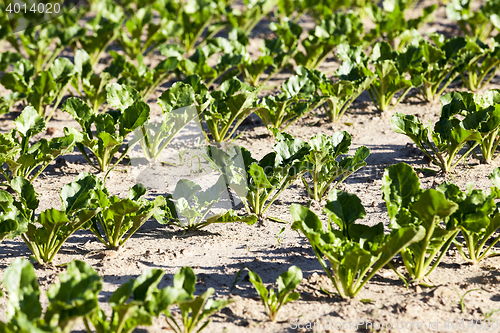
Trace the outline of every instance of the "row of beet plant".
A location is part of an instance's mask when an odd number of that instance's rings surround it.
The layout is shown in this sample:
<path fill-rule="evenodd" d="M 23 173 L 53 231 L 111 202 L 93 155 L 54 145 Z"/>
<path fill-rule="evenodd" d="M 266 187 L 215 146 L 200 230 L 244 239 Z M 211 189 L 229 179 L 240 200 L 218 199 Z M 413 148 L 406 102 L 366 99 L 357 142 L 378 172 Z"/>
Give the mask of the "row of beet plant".
<path fill-rule="evenodd" d="M 15 197 L 7 191 L 1 191 L 1 212 L 2 238 L 21 236 L 39 263 L 50 263 L 66 240 L 79 229 L 89 229 L 107 248 L 119 248 L 152 216 L 161 223 L 173 224 L 185 229 L 199 229 L 213 223 L 244 222 L 251 225 L 261 218 L 278 197 L 297 180 L 301 179 L 312 200 L 321 201 L 330 190 L 336 187 L 350 175 L 365 165 L 370 150 L 363 146 L 357 149 L 353 156 L 346 155 L 352 142 L 348 132 L 338 132 L 329 137 L 322 134 L 312 137 L 309 143 L 288 134 L 277 134 L 278 141 L 271 152 L 257 162 L 248 150 L 236 146 L 231 151 L 208 145 L 206 157 L 220 174 L 218 181 L 205 190 L 193 181 L 185 179 L 178 181 L 172 195 L 156 197 L 154 201 L 143 199 L 147 189 L 139 184 L 132 187 L 124 200 L 110 195 L 103 183 L 97 176 L 82 172 L 73 182 L 62 187 L 60 194 L 62 209 L 47 209 L 38 216 L 34 215 L 40 204 L 36 190 L 27 177 L 7 174 L 8 183 L 2 184 L 16 193 Z M 235 192 L 243 203 L 248 215 L 240 216 L 230 208 L 214 213 L 213 208 L 219 201 L 223 193 L 228 191 L 228 186 Z M 67 108 L 84 119 L 94 119 L 89 107 L 79 100 L 68 100 Z M 97 136 L 99 140 L 95 147 L 107 147 L 102 142 L 110 143 L 111 133 L 102 130 Z M 87 135 L 73 130 L 69 137 Z M 35 113 L 32 119 L 43 123 L 43 119 Z M 15 123 L 19 125 L 27 114 L 23 113 Z M 244 157 L 241 164 L 236 163 L 235 156 Z M 131 106 L 125 109 L 125 113 L 129 110 L 137 110 Z M 28 107 L 28 112 L 35 112 Z M 10 165 L 9 159 L 5 165 Z"/>
<path fill-rule="evenodd" d="M 308 208 L 295 204 L 291 206 L 293 229 L 300 230 L 308 239 L 320 263 L 341 297 L 355 297 L 369 280 L 385 265 L 389 265 L 406 283 L 406 279 L 395 269 L 391 262 L 392 258 L 399 252 L 407 271 L 407 278 L 420 284 L 438 266 L 449 247 L 454 243 L 465 260 L 476 264 L 485 258 L 500 254 L 493 251 L 500 238 L 496 233 L 500 228 L 500 213 L 497 206 L 499 197 L 498 180 L 500 170 L 496 169 L 490 176 L 493 184 L 490 194 L 483 190 L 472 189 L 473 184 L 468 185 L 467 191 L 463 192 L 455 185 L 447 182 L 440 185 L 435 189 L 421 189 L 418 177 L 411 167 L 401 162 L 386 169 L 383 179 L 382 191 L 390 220 L 389 228 L 390 232 L 386 234 L 382 223 L 371 226 L 354 222 L 365 217 L 367 213 L 356 195 L 338 191 L 331 192 L 324 211 L 328 219 L 326 231 L 320 218 Z M 456 236 L 462 234 L 465 243 L 460 242 Z"/>
<path fill-rule="evenodd" d="M 163 288 L 159 288 L 165 273 L 159 269 L 149 270 L 121 285 L 108 299 L 107 304 L 113 310 L 109 317 L 99 305 L 99 294 L 103 286 L 103 280 L 92 267 L 84 262 L 76 260 L 68 263 L 66 273 L 59 274 L 59 282 L 52 284 L 46 293 L 49 304 L 44 312 L 40 300 L 41 293 L 33 267 L 27 260 L 18 258 L 5 271 L 3 285 L 7 292 L 7 322 L 0 322 L 0 328 L 6 332 L 71 332 L 81 321 L 87 332 L 99 332 L 120 333 L 131 332 L 140 326 L 152 326 L 154 318 L 158 318 L 163 315 L 171 330 L 177 333 L 199 332 L 206 328 L 211 322 L 210 316 L 235 301 L 231 299 L 213 300 L 214 288 L 209 288 L 200 295 L 195 295 L 197 278 L 191 267 L 183 267 L 173 276 L 173 285 Z M 267 290 L 258 274 L 249 270 L 249 277 L 263 303 L 271 321 L 275 321 L 278 312 L 281 306 L 299 298 L 299 293 L 293 291 L 302 281 L 302 272 L 297 266 L 292 266 L 277 278 L 278 292 L 271 288 Z"/>
<path fill-rule="evenodd" d="M 249 43 L 248 29 L 273 8 L 274 4 L 263 11 L 256 9 L 259 16 L 233 20 L 222 14 L 226 9 L 208 7 L 192 0 L 193 8 L 199 8 L 200 16 L 185 14 L 185 8 L 169 1 L 133 8 L 137 5 L 132 2 L 124 6 L 111 1 L 92 4 L 92 9 L 100 13 L 85 26 L 94 33 L 87 34 L 77 23 L 88 11 L 83 7 L 68 13 L 54 21 L 54 25 L 30 28 L 20 33 L 19 40 L 6 28 L 3 38 L 19 52 L 5 52 L 0 57 L 0 70 L 4 71 L 12 65 L 13 69 L 2 77 L 1 83 L 12 92 L 1 98 L 0 108 L 6 112 L 16 103 L 30 104 L 48 121 L 66 95 L 77 93 L 90 105 L 94 112 L 107 109 L 106 98 L 106 87 L 113 82 L 130 85 L 146 100 L 160 85 L 174 79 L 181 80 L 195 74 L 208 86 L 217 79 L 219 84 L 239 76 L 250 85 L 259 86 L 261 74 L 267 73 L 266 81 L 286 67 L 296 65 L 295 72 L 304 77 L 305 68 L 313 71 L 330 53 L 343 62 L 336 80 L 330 81 L 320 73 L 309 73 L 313 82 L 299 90 L 287 87 L 282 95 L 268 97 L 262 103 L 264 107 L 258 113 L 267 125 L 281 130 L 302 115 L 321 105 L 326 109 L 328 117 L 333 121 L 337 120 L 357 96 L 366 89 L 379 110 L 386 110 L 398 103 L 412 87 L 418 88 L 426 100 L 435 100 L 458 75 L 470 90 L 475 91 L 483 87 L 493 78 L 500 61 L 496 39 L 489 45 L 475 33 L 470 36 L 446 39 L 437 34 L 431 35 L 432 43 L 419 34 L 417 29 L 430 18 L 436 6 L 425 8 L 420 18 L 405 20 L 406 1 L 384 1 L 382 9 L 369 3 L 364 7 L 377 27 L 365 33 L 359 14 L 352 12 L 332 12 L 325 17 L 318 17 L 317 25 L 303 41 L 299 39 L 302 29 L 298 24 L 279 16 L 281 11 L 278 6 L 278 22 L 272 22 L 270 26 L 278 35 L 275 39 L 267 40 L 259 58 L 253 61 L 246 49 Z M 95 66 L 112 42 L 117 42 L 126 55 L 110 51 L 113 61 L 99 73 L 95 73 Z M 143 57 L 157 49 L 166 57 L 156 66 L 145 66 Z M 486 17 L 495 17 L 496 2 L 477 12 Z M 74 51 L 74 63 L 59 54 L 68 47 Z M 225 27 L 228 31 L 228 37 L 212 38 L 215 33 Z M 151 22 L 156 13 L 164 19 L 158 24 Z M 214 67 L 207 65 L 211 57 L 218 60 Z M 225 17 L 230 21 L 210 25 Z M 143 42 L 140 37 L 145 31 L 149 37 Z M 304 9 L 301 13 L 315 14 L 317 7 L 312 12 Z M 58 46 L 53 50 L 45 46 L 53 43 Z M 363 54 L 372 47 L 371 57 Z M 305 53 L 300 51 L 299 44 L 303 46 Z M 129 59 L 138 59 L 137 64 Z M 211 32 L 202 34 L 207 28 Z M 225 139 L 214 137 L 218 141 Z"/>
<path fill-rule="evenodd" d="M 7 291 L 7 322 L 0 322 L 0 328 L 6 332 L 71 332 L 75 325 L 82 322 L 87 332 L 107 332 L 120 333 L 131 332 L 139 326 L 151 326 L 154 318 L 164 315 L 170 328 L 175 332 L 182 333 L 198 332 L 205 328 L 210 322 L 209 316 L 230 304 L 232 300 L 215 300 L 211 297 L 215 292 L 213 288 L 209 288 L 203 294 L 195 296 L 196 275 L 190 267 L 183 267 L 174 276 L 174 284 L 163 289 L 158 287 L 165 273 L 158 269 L 149 270 L 123 284 L 112 294 L 107 303 L 112 310 L 109 317 L 99 305 L 99 294 L 103 285 L 102 279 L 92 267 L 81 261 L 73 261 L 68 264 L 66 273 L 60 274 L 58 283 L 51 285 L 46 294 L 49 301 L 48 309 L 43 313 L 40 301 L 41 294 L 34 270 L 31 264 L 26 259 L 16 259 L 5 272 L 3 284 Z M 173 314 L 180 308 L 180 317 Z"/>
<path fill-rule="evenodd" d="M 459 74 L 468 89 L 475 91 L 482 88 L 493 78 L 500 63 L 500 46 L 491 47 L 469 38 L 457 37 L 446 40 L 441 36 L 433 34 L 432 43 L 421 37 L 415 37 L 410 44 L 398 51 L 385 41 L 374 44 L 370 57 L 363 51 L 363 47 L 340 44 L 337 48 L 337 57 L 342 61 L 336 80 L 331 80 L 319 71 L 300 66 L 295 69 L 297 74 L 283 84 L 281 94 L 266 97 L 254 105 L 253 112 L 260 116 L 267 127 L 282 130 L 315 108 L 322 107 L 331 121 L 337 121 L 359 94 L 367 90 L 375 105 L 382 111 L 392 108 L 413 88 L 418 88 L 423 98 L 429 101 L 435 101 Z M 32 105 L 39 115 L 49 120 L 62 101 L 73 88 L 90 106 L 94 112 L 103 111 L 112 106 L 106 98 L 109 85 L 114 81 L 132 86 L 144 100 L 161 85 L 170 80 L 183 77 L 186 84 L 199 85 L 198 80 L 192 81 L 193 74 L 199 76 L 201 81 L 206 81 L 206 69 L 176 72 L 183 58 L 169 57 L 150 70 L 140 63 L 138 68 L 122 56 L 112 51 L 114 61 L 98 75 L 93 71 L 90 56 L 83 50 L 77 50 L 74 63 L 66 58 L 57 58 L 48 69 L 35 74 L 33 65 L 31 61 L 11 52 L 5 52 L 0 60 L 0 69 L 13 65 L 13 70 L 4 74 L 0 82 L 12 92 L 1 99 L 6 111 L 16 102 Z M 234 89 L 234 78 L 239 72 L 230 72 L 219 81 L 224 85 L 219 89 L 227 94 L 227 88 Z M 218 133 L 213 133 L 216 141 L 226 141 L 231 135 L 229 128 L 221 128 Z M 251 110 L 247 104 L 243 109 L 230 111 L 240 119 Z M 225 103 L 224 96 L 210 94 L 207 98 L 216 101 L 220 98 Z M 253 92 L 253 99 L 260 89 L 242 88 L 242 92 Z M 196 94 L 206 95 L 201 87 L 192 86 Z M 205 113 L 221 113 L 209 106 Z M 229 118 L 230 126 L 235 119 Z M 216 132 L 213 125 L 210 130 Z M 218 124 L 223 127 L 227 124 Z"/>

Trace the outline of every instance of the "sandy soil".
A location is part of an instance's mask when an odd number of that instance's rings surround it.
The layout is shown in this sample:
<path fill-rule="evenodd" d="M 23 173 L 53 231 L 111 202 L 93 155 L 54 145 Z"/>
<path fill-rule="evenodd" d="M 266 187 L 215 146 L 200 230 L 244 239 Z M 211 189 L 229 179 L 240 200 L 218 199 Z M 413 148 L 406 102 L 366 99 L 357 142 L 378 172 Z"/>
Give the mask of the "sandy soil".
<path fill-rule="evenodd" d="M 290 229 L 290 225 L 267 221 L 262 225 L 249 226 L 242 224 L 212 225 L 199 232 L 187 232 L 149 220 L 119 251 L 108 251 L 89 231 L 79 231 L 64 245 L 53 264 L 58 265 L 77 259 L 86 261 L 104 278 L 104 286 L 100 300 L 104 303 L 119 285 L 151 268 L 163 269 L 166 274 L 159 287 L 172 284 L 172 276 L 181 266 L 191 266 L 198 277 L 197 291 L 201 292 L 210 287 L 215 288 L 217 298 L 231 298 L 235 301 L 215 316 L 205 332 L 296 332 L 300 321 L 303 331 L 329 332 L 340 331 L 377 332 L 406 332 L 435 331 L 466 332 L 479 330 L 500 331 L 496 326 L 480 326 L 480 322 L 490 318 L 500 327 L 500 293 L 500 257 L 488 259 L 475 266 L 466 263 L 452 246 L 428 281 L 434 288 L 412 286 L 408 289 L 391 269 L 382 269 L 361 292 L 358 298 L 351 300 L 326 295 L 319 288 L 334 291 L 333 286 L 323 272 L 306 238 Z M 311 114 L 290 127 L 287 132 L 306 140 L 318 133 L 331 134 L 336 131 L 348 131 L 353 137 L 352 151 L 363 144 L 371 150 L 367 166 L 349 178 L 340 188 L 359 196 L 368 214 L 364 222 L 371 225 L 382 221 L 387 225 L 389 220 L 380 189 L 384 168 L 394 163 L 405 162 L 416 168 L 430 167 L 423 156 L 405 136 L 394 133 L 390 127 L 390 116 L 395 112 L 417 115 L 425 121 L 438 119 L 440 104 L 426 104 L 411 96 L 391 111 L 383 114 L 377 113 L 366 95 L 362 95 L 338 124 L 328 123 L 325 115 L 318 112 Z M 291 265 L 299 266 L 305 276 L 299 288 L 301 299 L 286 305 L 282 308 L 275 323 L 269 321 L 244 268 L 250 268 L 260 274 L 264 282 L 275 287 L 275 279 Z M 49 166 L 33 184 L 41 199 L 41 209 L 60 206 L 59 191 L 63 185 L 72 181 L 81 171 L 94 172 L 77 150 Z M 465 167 L 462 163 L 449 176 L 419 174 L 422 187 L 433 188 L 447 179 L 463 188 L 472 181 L 476 188 L 489 189 L 488 174 L 500 164 L 482 165 L 473 160 L 468 160 Z M 274 141 L 257 117 L 251 117 L 240 130 L 242 134 L 235 143 L 249 149 L 255 157 L 261 157 L 272 149 Z M 127 160 L 116 168 L 105 181 L 110 193 L 123 197 L 136 182 L 142 167 Z M 286 190 L 267 214 L 290 222 L 289 206 L 293 203 L 307 205 L 308 199 L 303 185 L 298 182 Z M 178 178 L 185 176 L 192 165 L 182 170 L 164 166 L 149 185 L 148 198 L 172 193 Z M 0 280 L 5 270 L 16 257 L 29 258 L 30 252 L 21 239 L 3 241 L 0 250 Z M 460 34 L 456 26 L 447 20 L 443 8 L 439 8 L 435 22 L 428 25 L 425 31 L 443 33 L 449 36 Z M 66 115 L 58 111 L 48 126 L 53 129 L 36 137 L 60 136 L 64 127 L 78 125 Z M 41 289 L 46 290 L 64 269 L 53 266 L 35 266 Z M 179 166 L 179 150 L 184 149 L 180 143 L 173 142 L 165 156 Z M 169 331 L 164 318 L 158 318 L 152 327 L 141 327 L 142 332 Z M 1 116 L 0 130 L 7 132 L 18 112 Z M 168 85 L 164 86 L 148 101 L 155 115 L 160 112 L 154 101 Z M 320 69 L 328 70 L 337 66 L 332 56 Z M 251 44 L 257 46 L 266 29 L 259 29 Z M 285 72 L 270 84 L 279 85 L 290 73 Z M 400 272 L 405 273 L 400 260 L 396 257 L 395 264 Z M 465 308 L 461 311 L 460 298 L 468 291 L 473 289 L 463 300 Z M 188 165 L 193 157 L 188 152 L 182 165 Z M 320 214 L 321 205 L 313 204 L 312 208 Z M 416 11 L 432 2 L 427 1 L 418 6 Z M 240 269 L 244 270 L 237 281 L 235 276 Z M 5 319 L 5 313 L 1 311 L 0 320 Z M 493 82 L 488 88 L 500 87 Z M 448 90 L 462 88 L 456 85 Z M 2 298 L 0 306 L 6 305 Z"/>

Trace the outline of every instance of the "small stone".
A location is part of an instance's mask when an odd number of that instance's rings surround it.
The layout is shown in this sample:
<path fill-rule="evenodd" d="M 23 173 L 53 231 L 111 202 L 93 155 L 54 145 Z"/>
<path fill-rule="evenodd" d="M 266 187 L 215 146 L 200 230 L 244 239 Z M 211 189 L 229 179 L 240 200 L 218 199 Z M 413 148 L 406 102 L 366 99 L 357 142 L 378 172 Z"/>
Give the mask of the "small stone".
<path fill-rule="evenodd" d="M 48 127 L 46 130 L 46 134 L 52 136 L 58 131 L 58 129 L 54 127 Z"/>

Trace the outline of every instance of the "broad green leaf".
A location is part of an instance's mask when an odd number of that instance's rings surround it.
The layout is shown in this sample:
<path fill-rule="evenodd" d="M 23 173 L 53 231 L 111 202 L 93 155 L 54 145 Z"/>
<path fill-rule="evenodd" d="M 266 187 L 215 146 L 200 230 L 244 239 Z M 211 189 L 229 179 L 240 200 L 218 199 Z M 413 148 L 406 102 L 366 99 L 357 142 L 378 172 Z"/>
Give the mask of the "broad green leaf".
<path fill-rule="evenodd" d="M 195 275 L 193 270 L 189 267 L 182 267 L 174 276 L 174 287 L 186 291 L 187 293 L 190 297 L 194 297 L 196 279 L 196 275 Z"/>
<path fill-rule="evenodd" d="M 10 267 L 5 270 L 3 284 L 7 290 L 9 297 L 7 304 L 7 314 L 10 319 L 18 312 L 24 313 L 26 315 L 28 320 L 35 320 L 41 317 L 42 307 L 39 300 L 40 294 L 39 287 L 34 269 L 29 261 L 21 258 L 17 258 L 13 262 Z"/>
<path fill-rule="evenodd" d="M 352 238 L 350 231 L 350 227 L 357 219 L 361 219 L 366 216 L 366 212 L 359 198 L 355 194 L 351 194 L 341 191 L 333 190 L 328 197 L 328 202 L 325 207 L 324 212 L 328 215 L 330 219 L 334 221 L 344 233 L 344 235 L 350 239 Z"/>
<path fill-rule="evenodd" d="M 44 119 L 40 116 L 34 108 L 28 105 L 23 111 L 20 116 L 15 119 L 14 123 L 17 129 L 22 135 L 23 137 L 28 138 L 44 130 L 46 126 Z"/>
<path fill-rule="evenodd" d="M 14 177 L 11 182 L 11 187 L 19 194 L 21 199 L 25 204 L 28 209 L 35 210 L 37 207 L 38 209 L 39 201 L 37 198 L 37 194 L 34 189 L 33 185 L 26 179 L 21 177 Z"/>
<path fill-rule="evenodd" d="M 136 90 L 129 86 L 116 83 L 112 83 L 107 89 L 107 99 L 108 103 L 111 107 L 116 108 L 122 111 L 124 111 L 135 103 L 141 100 L 140 94 Z"/>
<path fill-rule="evenodd" d="M 420 183 L 417 175 L 410 166 L 404 163 L 398 163 L 385 169 L 383 179 L 383 183 L 382 188 L 383 198 L 386 202 L 389 216 L 391 218 L 391 222 L 394 222 L 401 208 L 408 208 L 412 202 L 418 199 L 421 193 Z"/>

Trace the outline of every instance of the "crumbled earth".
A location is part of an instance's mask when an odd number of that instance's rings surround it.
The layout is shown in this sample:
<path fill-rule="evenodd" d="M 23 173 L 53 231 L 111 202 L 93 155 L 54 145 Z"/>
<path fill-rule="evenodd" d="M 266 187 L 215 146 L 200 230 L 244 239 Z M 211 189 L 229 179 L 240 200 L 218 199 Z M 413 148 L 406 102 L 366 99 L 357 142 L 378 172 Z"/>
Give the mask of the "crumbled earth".
<path fill-rule="evenodd" d="M 243 223 L 211 225 L 197 232 L 188 232 L 150 220 L 118 251 L 107 250 L 91 232 L 82 230 L 73 235 L 62 248 L 51 266 L 34 265 L 42 290 L 46 290 L 64 270 L 60 265 L 76 259 L 86 261 L 103 277 L 104 286 L 99 298 L 109 315 L 105 302 L 120 285 L 148 269 L 157 268 L 167 272 L 159 287 L 171 286 L 173 274 L 183 266 L 191 266 L 198 277 L 197 292 L 202 292 L 212 286 L 215 290 L 215 297 L 234 300 L 227 308 L 212 316 L 212 322 L 205 332 L 334 332 L 338 331 L 385 332 L 435 331 L 466 332 L 485 329 L 500 331 L 500 257 L 488 258 L 476 266 L 464 262 L 453 245 L 426 282 L 430 287 L 407 285 L 390 269 L 384 268 L 367 284 L 356 299 L 344 300 L 334 294 L 334 287 L 324 273 L 305 237 L 290 229 L 290 225 L 268 221 L 250 226 Z M 359 97 L 339 123 L 331 124 L 322 112 L 316 111 L 288 128 L 287 132 L 306 140 L 318 133 L 329 135 L 336 131 L 348 131 L 353 137 L 352 152 L 363 144 L 371 150 L 367 166 L 346 180 L 340 189 L 359 196 L 367 212 L 364 222 L 371 225 L 381 222 L 388 226 L 389 219 L 380 189 L 385 167 L 404 161 L 415 168 L 433 168 L 408 138 L 391 130 L 390 119 L 394 112 L 416 115 L 425 122 L 438 120 L 440 104 L 426 104 L 411 94 L 402 103 L 383 115 L 377 112 L 366 94 Z M 304 277 L 299 289 L 301 299 L 283 306 L 274 324 L 269 321 L 256 292 L 248 279 L 246 268 L 256 271 L 268 285 L 276 288 L 275 279 L 292 265 L 301 267 Z M 59 192 L 62 186 L 72 181 L 81 172 L 95 172 L 75 148 L 75 152 L 55 160 L 34 183 L 41 200 L 40 210 L 60 206 Z M 182 156 L 182 142 L 173 142 L 165 155 L 171 165 L 161 165 L 144 180 L 151 180 L 148 198 L 172 193 L 178 178 L 186 176 L 185 171 L 197 163 L 192 152 Z M 470 158 L 448 175 L 418 172 L 423 188 L 433 188 L 445 181 L 452 181 L 463 189 L 471 182 L 476 188 L 490 189 L 488 176 L 499 164 L 499 160 L 485 166 Z M 274 140 L 260 120 L 253 115 L 238 131 L 239 137 L 234 143 L 248 148 L 257 159 L 272 150 Z M 136 183 L 142 167 L 131 159 L 120 164 L 105 180 L 111 194 L 124 197 L 130 187 Z M 269 209 L 268 215 L 290 222 L 289 206 L 293 203 L 307 205 L 309 201 L 303 184 L 297 180 Z M 21 238 L 4 240 L 0 249 L 0 276 L 15 258 L 28 258 L 31 254 Z M 45 132 L 35 138 L 61 136 L 64 127 L 79 126 L 66 114 L 58 111 Z M 446 19 L 443 7 L 437 11 L 435 21 L 427 26 L 426 32 L 439 32 L 449 36 L 461 34 L 457 27 Z M 263 38 L 270 33 L 265 23 L 253 34 L 252 43 L 256 55 Z M 140 327 L 142 332 L 170 331 L 164 318 L 155 319 L 152 327 Z M 19 111 L 0 117 L 0 131 L 10 130 Z M 157 116 L 161 112 L 155 100 L 169 85 L 164 85 L 148 102 Z M 338 65 L 332 56 L 320 69 L 331 74 Z M 277 86 L 292 74 L 285 71 L 269 84 Z M 406 274 L 402 262 L 397 257 L 393 262 L 400 274 Z M 324 203 L 310 205 L 319 215 Z M 414 14 L 433 1 L 423 1 L 415 10 Z M 487 88 L 500 88 L 497 78 Z M 464 89 L 454 83 L 447 91 Z M 5 320 L 5 311 L 0 311 L 0 320 Z M 5 307 L 5 299 L 0 299 L 0 306 Z M 268 94 L 276 92 L 271 89 L 260 94 Z"/>

